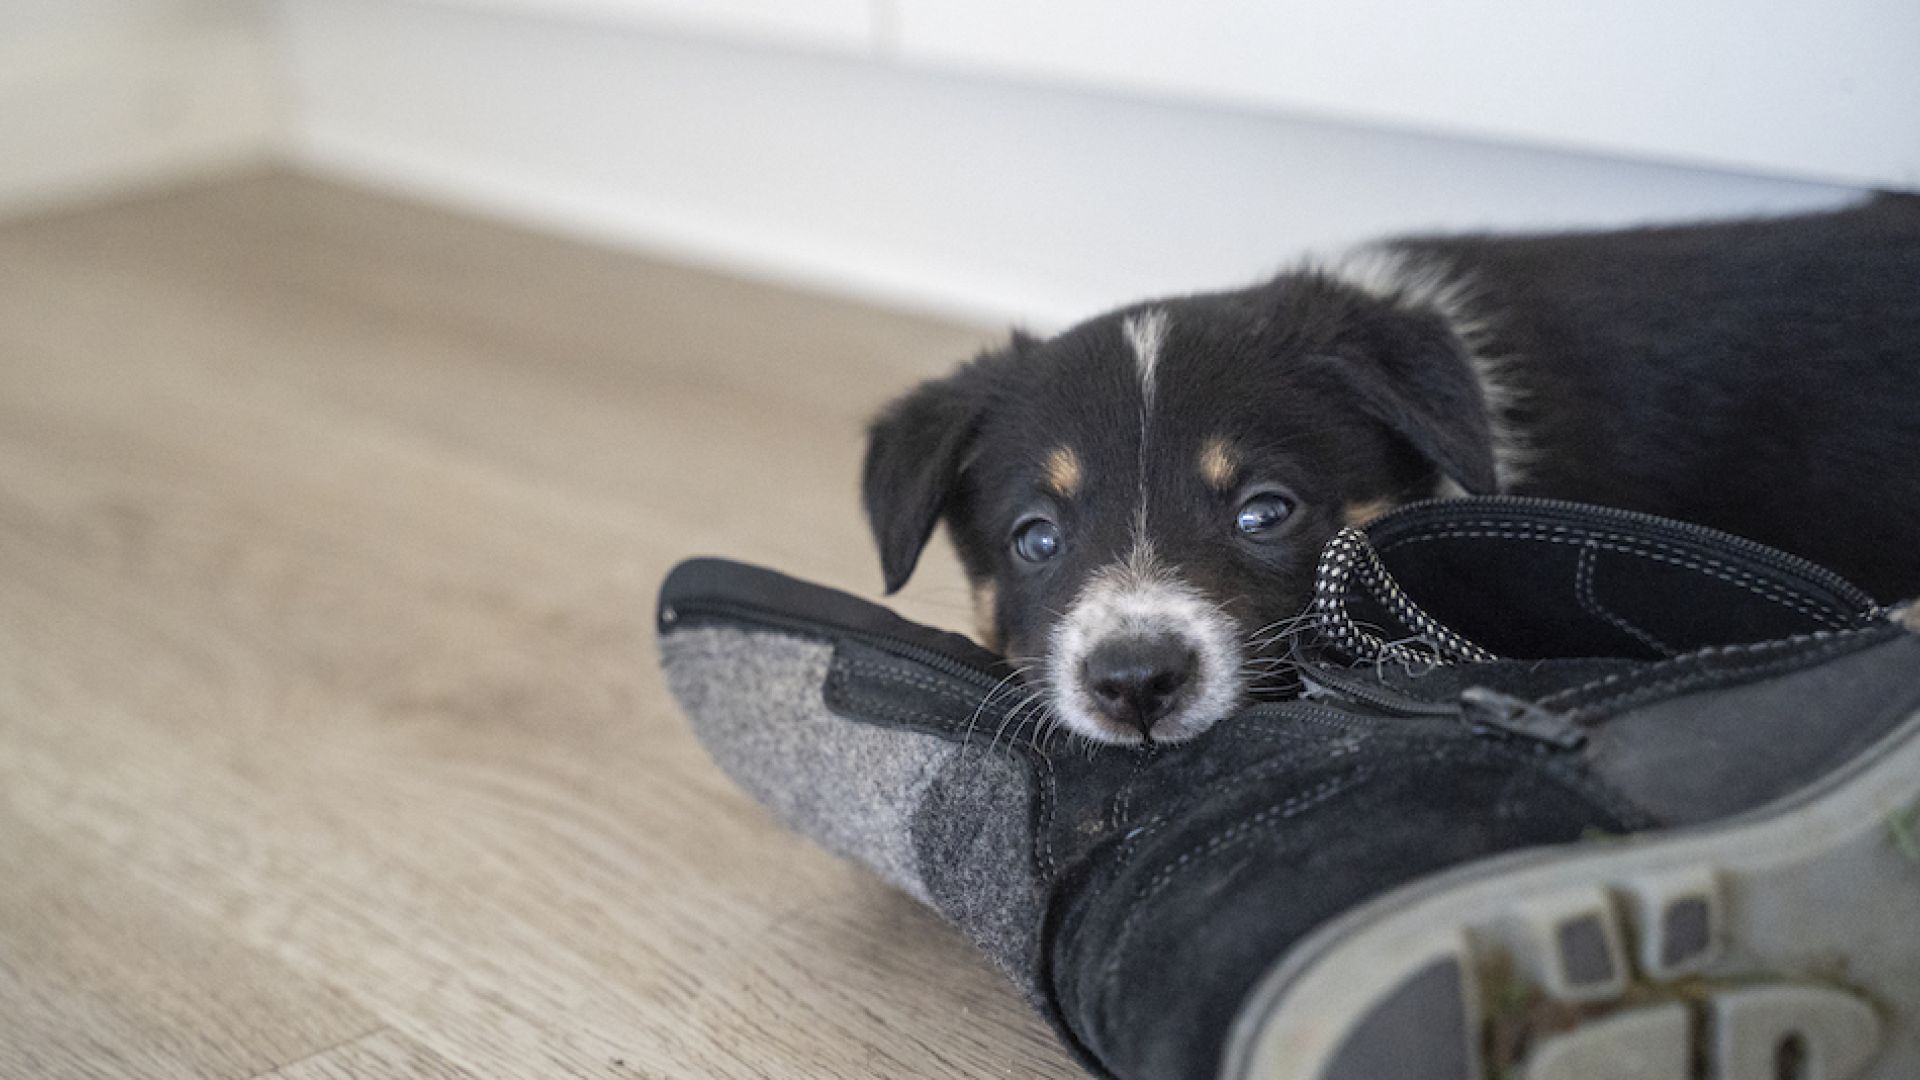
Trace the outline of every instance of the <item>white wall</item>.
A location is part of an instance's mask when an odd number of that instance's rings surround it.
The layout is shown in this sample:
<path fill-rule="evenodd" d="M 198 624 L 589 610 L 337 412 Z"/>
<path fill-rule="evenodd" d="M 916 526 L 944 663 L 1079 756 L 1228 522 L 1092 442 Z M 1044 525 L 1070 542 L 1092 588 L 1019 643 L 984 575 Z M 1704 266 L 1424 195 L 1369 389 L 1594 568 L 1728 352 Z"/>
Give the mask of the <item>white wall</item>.
<path fill-rule="evenodd" d="M 849 53 L 868 54 L 878 48 L 882 24 L 892 21 L 889 13 L 898 0 L 425 0 L 446 6 L 617 25 L 622 24 Z"/>
<path fill-rule="evenodd" d="M 1226 81 L 1251 77 L 1247 53 L 1197 40 L 1260 12 L 1294 11 L 1238 0 L 1140 37 L 1169 0 L 1126 0 L 1129 22 L 1073 21 L 1089 0 L 963 0 L 897 0 L 0 0 L 0 215 L 286 156 L 304 165 L 690 259 L 951 311 L 1053 324 L 1138 296 L 1242 283 L 1312 250 L 1406 229 L 1557 228 L 1832 206 L 1855 195 L 1850 188 L 1667 166 L 1222 105 L 1237 98 L 1191 73 L 1214 66 Z M 1844 0 L 1826 24 L 1842 41 L 1862 39 L 1857 15 L 1891 0 Z M 1778 143 L 1807 147 L 1832 134 L 1807 115 L 1782 116 Z M 1878 101 L 1891 83 L 1871 41 L 1852 89 Z"/>
<path fill-rule="evenodd" d="M 1280 111 L 1413 130 L 1695 166 L 1859 185 L 1920 187 L 1920 68 L 1912 57 L 1920 38 L 1920 5 L 1908 0 L 1720 0 L 1529 3 L 1519 0 L 1206 0 L 766 0 L 426 0 L 445 6 L 670 29 L 854 54 L 928 67 L 1210 105 Z"/>
<path fill-rule="evenodd" d="M 265 27 L 254 4 L 225 0 L 8 0 L 0 5 L 0 213 L 13 214 L 265 159 L 275 142 L 275 84 Z"/>
<path fill-rule="evenodd" d="M 678 36 L 580 9 L 594 0 L 543 0 L 567 11 L 527 16 L 506 0 L 422 4 L 377 0 L 279 0 L 294 112 L 294 153 L 310 166 L 678 255 L 963 312 L 1058 323 L 1131 298 L 1244 282 L 1298 255 L 1387 232 L 1443 228 L 1547 228 L 1774 212 L 1834 205 L 1857 194 L 1850 189 L 1298 119 L 1282 115 L 925 70 L 862 56 L 857 48 L 794 51 L 738 40 Z"/>
<path fill-rule="evenodd" d="M 907 60 L 1221 103 L 1280 109 L 1422 130 L 1756 173 L 1885 186 L 1920 187 L 1920 4 L 1910 0 L 1588 0 L 1574 3 L 1509 0 L 1088 0 L 897 0 L 898 53 Z"/>

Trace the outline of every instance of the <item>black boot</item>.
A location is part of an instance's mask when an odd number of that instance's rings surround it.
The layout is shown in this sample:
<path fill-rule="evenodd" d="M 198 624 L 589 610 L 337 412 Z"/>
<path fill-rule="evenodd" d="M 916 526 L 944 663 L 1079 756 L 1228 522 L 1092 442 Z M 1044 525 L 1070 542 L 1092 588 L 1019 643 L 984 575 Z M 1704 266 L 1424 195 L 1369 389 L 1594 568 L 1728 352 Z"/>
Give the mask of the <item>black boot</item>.
<path fill-rule="evenodd" d="M 733 563 L 685 563 L 663 587 L 659 627 L 668 682 L 719 764 L 792 826 L 871 867 L 960 926 L 1023 987 L 1092 1070 L 1123 1078 L 1228 1076 L 1347 1080 L 1920 1078 L 1920 644 L 1861 593 L 1809 563 L 1704 529 L 1609 511 L 1503 498 L 1421 505 L 1335 539 L 1322 564 L 1314 630 L 1290 643 L 1304 696 L 1253 705 L 1189 743 L 1155 749 L 1096 748 L 1039 733 L 998 657 L 848 596 Z"/>

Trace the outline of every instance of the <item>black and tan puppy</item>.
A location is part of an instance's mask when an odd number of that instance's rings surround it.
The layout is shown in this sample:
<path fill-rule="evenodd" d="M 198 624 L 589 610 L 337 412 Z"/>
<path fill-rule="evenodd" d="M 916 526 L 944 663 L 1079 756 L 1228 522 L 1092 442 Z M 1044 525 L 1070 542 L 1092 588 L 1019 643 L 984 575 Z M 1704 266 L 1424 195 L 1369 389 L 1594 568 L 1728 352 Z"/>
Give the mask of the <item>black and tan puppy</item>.
<path fill-rule="evenodd" d="M 980 599 L 982 636 L 1011 655 L 1030 660 L 1060 725 L 1096 741 L 1181 740 L 1206 729 L 1257 683 L 1259 642 L 1302 607 L 1319 547 L 1341 526 L 1433 494 L 1510 492 L 1613 505 L 1704 523 L 1781 547 L 1837 569 L 1885 600 L 1920 594 L 1920 198 L 1886 196 L 1834 214 L 1613 233 L 1397 240 L 1244 290 L 1142 303 L 1086 322 L 1045 341 L 1022 335 L 895 402 L 872 425 L 863 489 L 889 592 L 906 582 L 933 528 L 944 518 Z"/>

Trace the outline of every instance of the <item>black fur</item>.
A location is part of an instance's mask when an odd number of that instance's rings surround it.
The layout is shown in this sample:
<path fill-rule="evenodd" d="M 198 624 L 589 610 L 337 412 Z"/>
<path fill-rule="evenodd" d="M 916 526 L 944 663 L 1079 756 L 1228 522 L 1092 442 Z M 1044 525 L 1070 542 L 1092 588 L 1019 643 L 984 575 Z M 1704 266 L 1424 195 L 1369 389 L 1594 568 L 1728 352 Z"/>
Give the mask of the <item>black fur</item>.
<path fill-rule="evenodd" d="M 1427 497 L 1446 480 L 1471 493 L 1496 488 L 1496 437 L 1472 355 L 1509 356 L 1503 372 L 1522 403 L 1508 415 L 1529 445 L 1511 491 L 1633 508 L 1709 524 L 1796 552 L 1840 570 L 1883 599 L 1920 594 L 1920 198 L 1885 197 L 1846 211 L 1788 219 L 1579 235 L 1421 239 L 1389 246 L 1424 263 L 1448 266 L 1470 283 L 1483 328 L 1463 327 L 1457 311 L 1359 288 L 1326 271 L 1294 271 L 1252 289 L 1180 298 L 1103 315 L 1043 342 L 1022 337 L 899 400 L 872 425 L 864 493 L 889 592 L 904 584 L 935 524 L 944 516 L 971 579 L 996 588 L 993 642 L 1014 655 L 1044 653 L 1048 633 L 1094 575 L 1126 557 L 1142 490 L 1154 554 L 1249 633 L 1293 614 L 1305 600 L 1313 557 L 1354 505 Z M 1141 478 L 1141 385 L 1122 322 L 1154 308 L 1169 320 Z M 1284 527 L 1257 539 L 1235 532 L 1234 513 L 1251 491 L 1283 490 L 1296 509 Z M 1066 541 L 1061 557 L 1036 566 L 1009 549 L 1014 527 L 1036 513 L 1058 522 Z M 1202 444 L 1222 435 L 1243 466 L 1229 491 L 1210 490 L 1195 465 Z M 1046 490 L 1045 455 L 1071 447 L 1083 462 L 1084 485 L 1068 500 Z"/>
<path fill-rule="evenodd" d="M 1470 494 L 1489 494 L 1498 489 L 1488 409 L 1478 381 L 1462 354 L 1462 342 L 1440 318 L 1369 318 L 1359 317 L 1334 356 L 1333 370 L 1349 385 L 1357 408 L 1387 427 Z"/>
<path fill-rule="evenodd" d="M 1584 235 L 1415 241 L 1403 246 L 1443 258 L 1471 277 L 1489 309 L 1492 352 L 1516 355 L 1510 378 L 1525 406 L 1518 419 L 1539 451 L 1515 491 L 1629 508 L 1707 524 L 1797 553 L 1835 568 L 1884 601 L 1920 594 L 1920 197 L 1882 196 L 1856 209 L 1794 218 Z"/>

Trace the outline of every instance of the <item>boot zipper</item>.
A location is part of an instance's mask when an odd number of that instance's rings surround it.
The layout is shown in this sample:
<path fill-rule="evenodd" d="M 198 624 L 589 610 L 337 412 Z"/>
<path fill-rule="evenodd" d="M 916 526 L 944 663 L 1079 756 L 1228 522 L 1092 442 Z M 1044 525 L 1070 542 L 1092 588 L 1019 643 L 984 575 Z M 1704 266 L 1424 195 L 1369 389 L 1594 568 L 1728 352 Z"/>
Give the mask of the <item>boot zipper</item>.
<path fill-rule="evenodd" d="M 1545 709 L 1532 702 L 1481 686 L 1468 686 L 1453 703 L 1437 703 L 1394 692 L 1304 660 L 1299 675 L 1307 689 L 1302 700 L 1314 701 L 1316 692 L 1365 705 L 1397 718 L 1443 718 L 1462 722 L 1480 734 L 1527 738 L 1563 749 L 1575 749 L 1584 744 L 1587 734 L 1564 714 Z"/>
<path fill-rule="evenodd" d="M 932 649 L 898 637 L 815 622 L 775 610 L 739 601 L 698 599 L 663 607 L 659 613 L 660 628 L 666 632 L 688 618 L 715 618 L 748 627 L 799 633 L 815 637 L 831 637 L 858 642 L 930 668 L 948 676 L 986 690 L 996 688 L 1003 679 L 989 671 L 963 662 Z"/>
<path fill-rule="evenodd" d="M 1535 703 L 1481 686 L 1471 686 L 1462 691 L 1459 700 L 1459 712 L 1462 719 L 1477 732 L 1491 731 L 1541 742 L 1566 750 L 1576 749 L 1586 742 L 1586 733 L 1565 714 L 1546 709 Z"/>
<path fill-rule="evenodd" d="M 1301 655 L 1301 651 L 1296 645 L 1294 657 L 1298 664 L 1297 673 L 1304 686 L 1303 700 L 1313 700 L 1316 694 L 1333 696 L 1371 706 L 1392 716 L 1405 717 L 1451 717 L 1458 715 L 1458 709 L 1451 705 L 1431 702 L 1394 692 L 1357 678 L 1352 678 L 1337 669 L 1316 663 Z"/>

